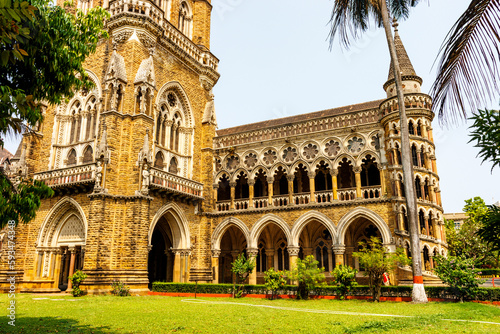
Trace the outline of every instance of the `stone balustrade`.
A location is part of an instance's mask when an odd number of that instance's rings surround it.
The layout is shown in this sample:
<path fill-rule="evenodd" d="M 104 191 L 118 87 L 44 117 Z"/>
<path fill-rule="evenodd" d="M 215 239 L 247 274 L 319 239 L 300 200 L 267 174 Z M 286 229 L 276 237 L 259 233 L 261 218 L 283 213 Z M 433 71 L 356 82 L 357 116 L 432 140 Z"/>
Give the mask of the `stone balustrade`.
<path fill-rule="evenodd" d="M 94 182 L 95 178 L 95 163 L 89 164 L 74 166 L 38 173 L 34 174 L 34 179 L 42 181 L 48 186 L 52 188 L 56 187 L 60 187 L 73 185 L 81 183 L 87 183 Z"/>
<path fill-rule="evenodd" d="M 191 197 L 203 198 L 203 184 L 177 175 L 166 172 L 156 168 L 151 168 L 150 172 L 151 184 L 152 187 L 156 187 L 188 195 Z"/>
<path fill-rule="evenodd" d="M 339 200 L 344 201 L 352 200 L 356 199 L 356 188 L 343 188 L 345 189 L 341 189 L 337 190 L 338 198 Z"/>
<path fill-rule="evenodd" d="M 376 198 L 380 198 L 381 196 L 381 186 L 372 186 L 368 187 L 363 187 L 362 192 L 362 194 L 363 198 L 367 199 Z"/>
<path fill-rule="evenodd" d="M 294 194 L 293 197 L 293 202 L 297 205 L 299 205 L 308 204 L 310 200 L 310 194 L 308 193 L 303 193 L 299 194 Z"/>

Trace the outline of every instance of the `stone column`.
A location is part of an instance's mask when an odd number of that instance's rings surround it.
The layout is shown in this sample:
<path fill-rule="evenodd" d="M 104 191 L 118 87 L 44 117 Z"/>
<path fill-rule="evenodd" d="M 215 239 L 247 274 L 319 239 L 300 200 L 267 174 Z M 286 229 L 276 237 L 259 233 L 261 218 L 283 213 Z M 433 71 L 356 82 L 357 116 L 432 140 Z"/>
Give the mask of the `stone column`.
<path fill-rule="evenodd" d="M 381 188 L 381 192 L 380 197 L 385 196 L 386 194 L 386 183 L 385 178 L 384 165 L 380 164 L 381 165 L 377 164 L 377 167 L 379 171 L 380 175 Z"/>
<path fill-rule="evenodd" d="M 422 135 L 424 138 L 428 138 L 428 134 L 427 125 L 426 127 L 425 123 L 422 122 L 421 126 L 422 128 Z"/>
<path fill-rule="evenodd" d="M 398 156 L 398 151 L 395 147 L 393 150 L 393 165 L 399 165 Z"/>
<path fill-rule="evenodd" d="M 314 172 L 308 172 L 309 181 L 310 189 L 310 203 L 316 203 L 315 190 L 315 179 L 316 173 Z"/>
<path fill-rule="evenodd" d="M 435 194 L 434 187 L 433 185 L 429 185 L 429 192 L 430 200 L 432 203 L 436 203 L 436 199 Z"/>
<path fill-rule="evenodd" d="M 433 130 L 431 126 L 430 126 L 427 128 L 428 132 L 428 136 L 430 141 L 433 142 L 433 134 L 432 130 Z"/>
<path fill-rule="evenodd" d="M 218 191 L 219 185 L 217 184 L 213 184 L 213 194 L 214 202 L 215 204 L 218 200 Z"/>
<path fill-rule="evenodd" d="M 221 251 L 220 249 L 213 249 L 212 252 L 212 270 L 213 278 L 212 282 L 215 284 L 218 284 L 219 282 L 219 258 Z"/>
<path fill-rule="evenodd" d="M 433 217 L 431 217 L 432 225 L 434 229 L 434 235 L 436 239 L 442 239 L 441 236 L 439 224 L 435 216 Z"/>
<path fill-rule="evenodd" d="M 258 254 L 258 249 L 254 248 L 247 248 L 247 255 L 249 260 L 253 259 L 254 263 Z M 257 272 L 256 265 L 249 276 L 249 284 L 252 285 L 256 285 L 257 283 Z"/>
<path fill-rule="evenodd" d="M 273 188 L 274 178 L 273 176 L 269 176 L 267 177 L 268 189 L 268 204 L 269 206 L 273 206 Z"/>
<path fill-rule="evenodd" d="M 421 180 L 420 184 L 421 192 L 421 196 L 422 200 L 425 200 L 425 181 L 423 181 Z"/>
<path fill-rule="evenodd" d="M 248 180 L 249 190 L 249 208 L 254 208 L 254 200 L 253 202 L 254 194 L 254 190 L 255 180 L 251 179 Z"/>
<path fill-rule="evenodd" d="M 438 187 L 436 190 L 437 204 L 437 205 L 442 206 L 441 195 L 441 191 Z"/>
<path fill-rule="evenodd" d="M 335 255 L 335 262 L 336 266 L 339 265 L 344 265 L 344 260 L 345 246 L 343 245 L 335 245 L 331 247 Z"/>
<path fill-rule="evenodd" d="M 435 173 L 437 173 L 436 159 L 434 155 L 431 155 L 430 160 L 431 158 L 432 170 Z"/>
<path fill-rule="evenodd" d="M 418 149 L 416 150 L 417 154 L 417 159 L 418 167 L 423 167 L 423 164 L 421 160 L 421 149 Z"/>
<path fill-rule="evenodd" d="M 294 268 L 297 262 L 298 256 L 300 251 L 300 247 L 298 246 L 287 246 L 289 257 L 290 270 L 292 270 L 292 268 Z"/>
<path fill-rule="evenodd" d="M 361 187 L 361 178 L 360 174 L 362 170 L 362 168 L 358 166 L 357 166 L 353 168 L 353 170 L 355 174 L 356 195 L 357 198 L 362 198 Z"/>
<path fill-rule="evenodd" d="M 234 210 L 235 208 L 235 192 L 236 182 L 229 182 L 230 190 L 230 210 Z"/>
<path fill-rule="evenodd" d="M 181 282 L 181 263 L 182 259 L 181 254 L 181 250 L 177 249 L 172 249 L 172 250 L 174 253 L 174 257 L 173 276 L 173 282 Z"/>
<path fill-rule="evenodd" d="M 292 205 L 296 203 L 293 202 L 293 181 L 295 177 L 294 175 L 287 175 L 288 187 L 288 205 Z"/>
<path fill-rule="evenodd" d="M 331 168 L 330 173 L 332 180 L 332 184 L 333 200 L 338 200 L 337 187 L 337 181 L 338 169 L 332 169 Z"/>
<path fill-rule="evenodd" d="M 71 256 L 69 269 L 69 273 L 68 277 L 72 276 L 74 273 L 74 269 L 76 253 L 76 248 L 74 247 L 70 247 L 69 250 L 71 252 Z M 72 283 L 71 279 L 68 278 L 68 286 L 67 290 L 70 290 L 72 287 Z"/>
<path fill-rule="evenodd" d="M 424 215 L 424 223 L 426 231 L 426 235 L 428 236 L 430 235 L 429 231 L 429 227 L 428 222 L 429 217 L 428 215 Z"/>
<path fill-rule="evenodd" d="M 327 271 L 332 271 L 334 267 L 333 266 L 334 263 L 333 258 L 333 252 L 331 248 L 329 248 L 327 249 L 328 255 L 328 266 L 329 270 Z"/>
<path fill-rule="evenodd" d="M 402 197 L 401 184 L 399 180 L 399 178 L 396 173 L 396 175 L 394 180 L 396 187 L 396 192 L 397 192 L 396 196 L 398 197 Z"/>
<path fill-rule="evenodd" d="M 272 248 L 270 248 L 265 250 L 267 265 L 266 267 L 267 269 L 274 268 L 274 256 L 275 250 Z"/>

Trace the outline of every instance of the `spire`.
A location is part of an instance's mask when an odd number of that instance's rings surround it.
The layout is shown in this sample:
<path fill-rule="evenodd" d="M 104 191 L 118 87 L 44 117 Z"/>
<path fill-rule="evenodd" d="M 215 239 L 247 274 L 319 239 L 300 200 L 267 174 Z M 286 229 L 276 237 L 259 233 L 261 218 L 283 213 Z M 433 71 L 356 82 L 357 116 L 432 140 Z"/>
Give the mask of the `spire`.
<path fill-rule="evenodd" d="M 404 81 L 414 81 L 412 92 L 420 91 L 420 85 L 422 84 L 422 80 L 416 73 L 408 55 L 402 41 L 398 31 L 398 24 L 395 19 L 393 24 L 394 30 L 394 41 L 403 82 Z M 384 90 L 386 90 L 388 95 L 393 96 L 397 94 L 392 94 L 392 87 L 395 81 L 393 67 L 392 59 L 390 64 L 388 78 L 384 86 Z M 391 88 L 389 91 L 389 86 Z"/>

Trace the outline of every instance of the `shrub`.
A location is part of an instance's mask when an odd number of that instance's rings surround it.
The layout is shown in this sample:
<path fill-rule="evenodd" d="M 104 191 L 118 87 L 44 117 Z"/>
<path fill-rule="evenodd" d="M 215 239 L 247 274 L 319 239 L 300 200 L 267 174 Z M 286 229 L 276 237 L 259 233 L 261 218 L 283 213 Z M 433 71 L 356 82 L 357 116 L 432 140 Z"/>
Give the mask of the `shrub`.
<path fill-rule="evenodd" d="M 409 261 L 401 248 L 397 249 L 396 253 L 387 253 L 386 249 L 378 238 L 372 237 L 368 243 L 361 242 L 359 243 L 360 251 L 352 254 L 359 259 L 359 263 L 365 270 L 365 275 L 369 277 L 369 285 L 372 293 L 373 301 L 379 301 L 381 294 L 381 287 L 383 283 L 383 277 L 384 273 L 393 271 L 394 268 L 398 265 L 406 265 Z"/>
<path fill-rule="evenodd" d="M 442 281 L 450 287 L 452 294 L 462 302 L 465 299 L 471 299 L 475 298 L 479 291 L 479 284 L 485 281 L 476 278 L 480 270 L 475 268 L 474 261 L 473 259 L 468 259 L 461 257 L 450 256 L 447 258 L 439 255 L 434 258 L 437 265 L 434 270 L 435 272 Z"/>
<path fill-rule="evenodd" d="M 80 285 L 87 276 L 86 274 L 79 270 L 77 270 L 73 275 L 69 276 L 70 281 L 71 279 L 72 285 L 72 294 L 74 297 L 78 297 L 83 295 L 85 293 L 79 287 Z"/>
<path fill-rule="evenodd" d="M 130 287 L 126 286 L 123 282 L 116 280 L 114 281 L 113 281 L 111 285 L 112 289 L 112 294 L 118 296 L 130 296 Z"/>
<path fill-rule="evenodd" d="M 494 269 L 480 269 L 480 275 L 500 275 L 500 269 L 496 268 Z"/>
<path fill-rule="evenodd" d="M 319 286 L 324 286 L 325 277 L 324 272 L 324 268 L 318 268 L 318 261 L 316 261 L 313 255 L 309 255 L 302 261 L 299 257 L 295 266 L 291 271 L 287 272 L 287 275 L 290 280 L 298 282 L 297 299 L 308 299 L 309 292 Z"/>
<path fill-rule="evenodd" d="M 337 265 L 331 273 L 334 279 L 335 284 L 337 285 L 337 289 L 338 293 L 341 297 L 341 299 L 345 299 L 347 295 L 353 287 L 357 285 L 355 278 L 358 270 L 348 266 L 341 265 Z"/>
<path fill-rule="evenodd" d="M 233 286 L 233 297 L 240 298 L 243 292 L 242 289 L 242 284 L 253 270 L 255 268 L 256 264 L 254 259 L 246 259 L 245 255 L 242 252 L 234 262 L 233 260 L 231 271 L 236 275 L 237 281 Z M 236 283 L 240 284 L 237 291 L 235 292 Z"/>
<path fill-rule="evenodd" d="M 275 271 L 273 270 L 275 269 L 271 268 L 265 272 L 264 281 L 265 279 L 265 285 L 266 289 L 271 291 L 272 292 L 271 296 L 271 300 L 273 300 L 275 295 L 278 290 L 283 289 L 286 283 L 286 280 L 284 276 L 284 272 L 282 271 Z"/>

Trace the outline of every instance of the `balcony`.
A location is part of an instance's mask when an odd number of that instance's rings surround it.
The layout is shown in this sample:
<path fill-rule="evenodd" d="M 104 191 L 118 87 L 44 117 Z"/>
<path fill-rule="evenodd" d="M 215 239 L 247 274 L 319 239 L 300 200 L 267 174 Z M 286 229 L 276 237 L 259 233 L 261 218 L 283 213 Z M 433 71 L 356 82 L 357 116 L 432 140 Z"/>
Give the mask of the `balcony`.
<path fill-rule="evenodd" d="M 151 177 L 150 189 L 154 191 L 155 190 L 161 193 L 167 194 L 175 198 L 184 199 L 199 200 L 203 199 L 203 184 L 198 182 L 175 175 L 153 167 L 150 171 L 150 179 Z"/>
<path fill-rule="evenodd" d="M 334 199 L 332 190 L 314 192 L 315 202 L 311 202 L 311 192 L 292 194 L 290 202 L 290 195 L 274 195 L 271 200 L 272 205 L 269 205 L 269 199 L 267 196 L 254 198 L 251 200 L 248 198 L 238 199 L 234 199 L 234 209 L 233 209 L 231 200 L 220 200 L 216 202 L 216 211 L 220 212 L 235 211 L 276 208 L 285 207 L 309 205 L 323 205 L 342 202 L 350 202 L 368 200 L 374 200 L 381 199 L 382 190 L 380 186 L 361 187 L 362 198 L 356 198 L 356 188 L 346 188 L 337 190 L 337 199 Z"/>
<path fill-rule="evenodd" d="M 37 173 L 34 175 L 34 179 L 42 181 L 48 186 L 55 190 L 59 190 L 63 188 L 67 188 L 79 190 L 88 190 L 92 188 L 95 181 L 95 163 L 91 163 L 89 164 L 74 166 L 48 171 Z"/>
<path fill-rule="evenodd" d="M 111 15 L 110 22 L 122 16 L 126 15 L 140 18 L 142 19 L 147 18 L 153 22 L 164 30 L 163 38 L 165 38 L 175 46 L 175 48 L 179 48 L 200 64 L 209 68 L 215 71 L 218 69 L 218 59 L 208 51 L 201 48 L 182 33 L 165 18 L 162 10 L 153 3 L 147 1 L 129 0 L 117 0 L 113 1 L 110 1 L 109 10 Z"/>

